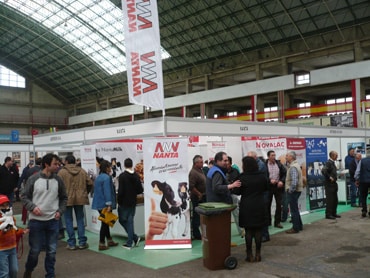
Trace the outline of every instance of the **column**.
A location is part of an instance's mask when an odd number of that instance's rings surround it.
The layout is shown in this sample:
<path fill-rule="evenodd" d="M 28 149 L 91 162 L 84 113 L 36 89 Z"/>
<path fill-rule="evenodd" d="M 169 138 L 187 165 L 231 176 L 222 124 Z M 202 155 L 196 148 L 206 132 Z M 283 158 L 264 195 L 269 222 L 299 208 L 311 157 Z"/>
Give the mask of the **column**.
<path fill-rule="evenodd" d="M 285 103 L 284 101 L 285 91 L 283 90 L 277 92 L 278 96 L 278 120 L 280 123 L 284 123 L 285 121 Z"/>
<path fill-rule="evenodd" d="M 361 116 L 360 118 L 361 109 L 360 105 L 361 101 L 361 86 L 360 79 L 354 79 L 356 80 L 351 80 L 352 101 L 353 121 L 353 127 L 361 127 Z"/>

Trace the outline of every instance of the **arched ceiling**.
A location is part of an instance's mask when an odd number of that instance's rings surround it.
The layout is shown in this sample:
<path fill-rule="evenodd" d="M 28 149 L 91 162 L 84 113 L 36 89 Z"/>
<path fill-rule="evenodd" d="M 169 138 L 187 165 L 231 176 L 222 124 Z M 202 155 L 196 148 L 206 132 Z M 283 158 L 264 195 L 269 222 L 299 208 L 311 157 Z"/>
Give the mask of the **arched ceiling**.
<path fill-rule="evenodd" d="M 187 76 L 206 74 L 225 69 L 231 69 L 269 57 L 279 57 L 288 53 L 303 53 L 327 47 L 333 44 L 343 44 L 359 41 L 365 38 L 370 39 L 370 0 L 323 0 L 319 1 L 307 0 L 248 0 L 215 0 L 211 1 L 197 0 L 180 0 L 172 1 L 158 0 L 159 19 L 160 23 L 161 45 L 172 56 L 162 62 L 166 82 L 172 82 Z M 80 103 L 88 99 L 101 98 L 115 90 L 121 91 L 126 79 L 126 72 L 111 74 L 104 70 L 102 65 L 93 60 L 93 54 L 87 55 L 79 48 L 71 44 L 64 37 L 21 12 L 20 5 L 32 5 L 33 1 L 11 0 L 0 0 L 0 63 L 44 88 L 67 105 Z M 68 19 L 55 24 L 60 28 L 67 27 L 72 20 L 85 24 L 93 32 L 106 39 L 103 48 L 111 47 L 116 49 L 116 59 L 124 61 L 124 51 L 115 45 L 113 37 L 105 34 L 91 22 L 83 21 L 79 15 L 87 9 L 96 15 L 97 20 L 106 13 L 116 13 L 121 7 L 121 0 L 110 0 L 110 11 L 101 12 L 96 5 L 101 4 L 109 0 L 33 0 L 44 9 L 50 3 L 58 5 L 59 9 L 52 12 L 53 16 L 68 12 Z M 321 58 L 301 66 L 314 68 L 327 66 Z M 353 57 L 338 56 L 335 62 L 328 59 L 328 63 L 337 63 L 350 62 Z M 123 24 L 118 17 L 116 22 L 111 24 Z M 10 1 L 18 5 L 9 6 Z M 238 76 L 234 76 L 234 81 L 238 82 Z M 259 57 L 251 56 L 252 52 Z M 76 9 L 70 10 L 73 5 Z M 34 13 L 38 12 L 36 7 Z"/>

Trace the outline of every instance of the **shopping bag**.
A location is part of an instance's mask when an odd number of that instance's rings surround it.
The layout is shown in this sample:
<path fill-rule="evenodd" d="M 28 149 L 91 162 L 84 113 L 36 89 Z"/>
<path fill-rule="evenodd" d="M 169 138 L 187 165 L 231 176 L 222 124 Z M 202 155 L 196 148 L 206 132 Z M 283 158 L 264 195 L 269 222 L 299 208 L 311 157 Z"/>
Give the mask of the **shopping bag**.
<path fill-rule="evenodd" d="M 118 216 L 113 213 L 114 212 L 108 211 L 105 207 L 101 212 L 98 218 L 98 220 L 102 221 L 103 222 L 111 227 L 113 227 L 117 220 L 118 220 Z"/>

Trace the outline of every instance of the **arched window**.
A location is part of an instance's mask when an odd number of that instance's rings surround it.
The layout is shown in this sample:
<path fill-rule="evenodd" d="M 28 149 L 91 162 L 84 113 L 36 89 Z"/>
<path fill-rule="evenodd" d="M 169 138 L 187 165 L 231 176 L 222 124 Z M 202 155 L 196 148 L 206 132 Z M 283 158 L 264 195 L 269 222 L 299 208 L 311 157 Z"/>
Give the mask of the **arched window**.
<path fill-rule="evenodd" d="M 7 68 L 1 65 L 0 66 L 0 86 L 13 87 L 21 88 L 25 88 L 26 84 L 25 78 L 21 76 Z"/>

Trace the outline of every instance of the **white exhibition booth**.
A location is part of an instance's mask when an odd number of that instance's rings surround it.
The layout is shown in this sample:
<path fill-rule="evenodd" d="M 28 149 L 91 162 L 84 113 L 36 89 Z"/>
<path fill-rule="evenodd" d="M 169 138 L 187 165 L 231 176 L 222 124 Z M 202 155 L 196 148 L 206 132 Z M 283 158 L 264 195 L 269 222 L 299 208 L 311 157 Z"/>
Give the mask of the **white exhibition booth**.
<path fill-rule="evenodd" d="M 191 158 L 196 154 L 200 154 L 206 159 L 213 157 L 211 152 L 225 151 L 233 158 L 233 162 L 241 168 L 241 160 L 243 155 L 241 137 L 278 137 L 301 138 L 325 138 L 328 151 L 333 150 L 337 151 L 344 164 L 344 158 L 347 154 L 348 147 L 352 142 L 361 143 L 365 146 L 369 145 L 370 130 L 359 128 L 325 127 L 317 126 L 303 126 L 274 123 L 268 123 L 222 120 L 202 120 L 185 118 L 164 117 L 153 119 L 122 123 L 103 126 L 98 126 L 46 134 L 37 135 L 34 139 L 34 151 L 49 151 L 54 152 L 58 149 L 72 152 L 76 151 L 82 146 L 93 145 L 102 141 L 159 137 L 198 136 L 199 140 L 193 144 L 189 144 L 188 150 L 189 170 L 192 164 Z M 90 207 L 86 207 L 87 228 L 95 232 L 99 232 L 100 224 L 97 220 L 97 212 L 91 211 Z M 145 232 L 143 205 L 138 205 L 135 220 L 135 232 L 143 236 Z M 347 201 L 345 180 L 339 182 L 340 191 L 338 195 L 340 201 Z M 124 229 L 119 225 L 115 225 L 112 232 L 121 235 L 125 235 Z M 214 149 L 210 151 L 209 143 L 222 142 L 222 144 L 215 144 Z M 340 169 L 342 164 L 337 164 Z"/>

